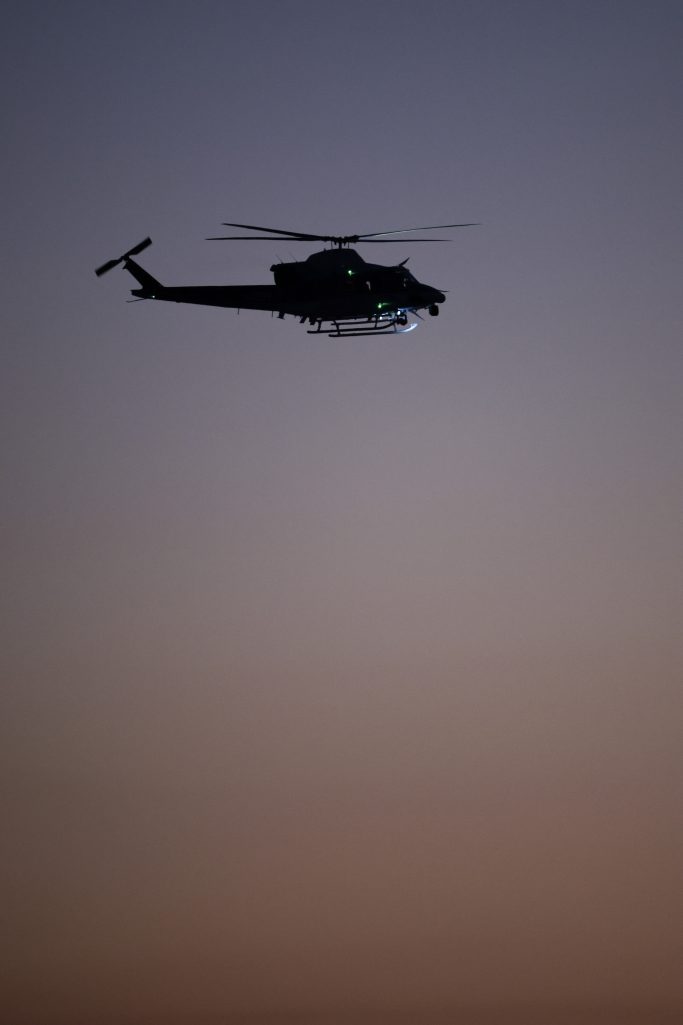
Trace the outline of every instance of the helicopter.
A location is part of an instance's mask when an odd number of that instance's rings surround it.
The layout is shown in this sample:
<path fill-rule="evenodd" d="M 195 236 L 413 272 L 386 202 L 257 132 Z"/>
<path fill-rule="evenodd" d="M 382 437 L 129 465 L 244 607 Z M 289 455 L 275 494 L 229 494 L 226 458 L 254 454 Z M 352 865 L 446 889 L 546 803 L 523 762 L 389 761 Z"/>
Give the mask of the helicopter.
<path fill-rule="evenodd" d="M 450 239 L 388 237 L 438 229 L 469 227 L 476 223 L 440 225 L 341 236 L 315 234 L 223 221 L 223 226 L 251 231 L 250 235 L 210 236 L 209 241 L 256 241 L 329 242 L 330 247 L 314 253 L 302 261 L 282 262 L 270 266 L 275 283 L 270 285 L 218 286 L 164 286 L 132 258 L 151 245 L 151 238 L 146 238 L 119 257 L 106 262 L 94 272 L 99 277 L 121 264 L 141 286 L 130 291 L 137 300 L 150 299 L 231 308 L 269 311 L 280 319 L 292 314 L 308 325 L 308 334 L 326 334 L 330 337 L 374 335 L 386 332 L 404 333 L 417 327 L 417 320 L 409 322 L 409 314 L 423 320 L 420 309 L 435 317 L 446 297 L 442 291 L 418 281 L 406 267 L 408 257 L 398 264 L 388 266 L 368 262 L 351 246 L 361 243 L 444 242 Z"/>

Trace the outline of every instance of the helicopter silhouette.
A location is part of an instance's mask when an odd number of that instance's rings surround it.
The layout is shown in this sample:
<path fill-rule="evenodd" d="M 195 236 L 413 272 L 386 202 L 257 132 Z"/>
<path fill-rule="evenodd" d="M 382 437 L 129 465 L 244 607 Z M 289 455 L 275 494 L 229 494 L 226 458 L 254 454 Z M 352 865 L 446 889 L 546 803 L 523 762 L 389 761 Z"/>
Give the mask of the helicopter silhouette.
<path fill-rule="evenodd" d="M 389 266 L 366 262 L 352 246 L 359 243 L 442 242 L 449 239 L 386 237 L 436 229 L 470 227 L 475 223 L 440 225 L 342 236 L 313 234 L 223 221 L 224 226 L 268 233 L 264 235 L 212 236 L 211 241 L 261 241 L 328 242 L 332 247 L 312 254 L 302 261 L 281 262 L 271 266 L 275 284 L 270 285 L 218 286 L 164 286 L 132 258 L 152 244 L 148 237 L 116 259 L 109 260 L 95 271 L 98 278 L 120 264 L 140 284 L 130 292 L 137 300 L 150 299 L 230 308 L 268 311 L 282 319 L 287 315 L 297 316 L 301 323 L 309 323 L 308 334 L 326 334 L 330 337 L 370 335 L 386 332 L 403 333 L 417 327 L 417 321 L 409 323 L 409 314 L 423 320 L 420 309 L 435 317 L 446 297 L 442 291 L 418 281 L 406 267 L 407 258 L 397 265 Z"/>

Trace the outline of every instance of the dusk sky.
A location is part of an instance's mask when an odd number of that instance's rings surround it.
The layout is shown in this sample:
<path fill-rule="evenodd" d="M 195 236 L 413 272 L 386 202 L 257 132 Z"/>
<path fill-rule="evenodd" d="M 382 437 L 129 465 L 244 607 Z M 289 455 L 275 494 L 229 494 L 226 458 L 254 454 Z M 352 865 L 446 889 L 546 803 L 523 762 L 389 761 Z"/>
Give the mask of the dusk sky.
<path fill-rule="evenodd" d="M 3 767 L 3 937 L 0 1025 L 662 1025 L 683 1021 L 683 413 L 683 118 L 683 2 L 578 0 L 57 3 L 7 2 L 3 16 L 4 260 L 2 314 L 3 610 L 1 744 Z M 406 336 L 340 339 L 309 336 L 295 318 L 127 299 L 136 283 L 119 269 L 98 280 L 93 269 L 151 235 L 139 262 L 165 284 L 267 284 L 274 261 L 304 258 L 322 246 L 289 242 L 208 242 L 226 220 L 334 235 L 476 220 L 448 243 L 357 247 L 367 259 L 407 264 L 418 279 L 448 292 L 440 314 Z"/>

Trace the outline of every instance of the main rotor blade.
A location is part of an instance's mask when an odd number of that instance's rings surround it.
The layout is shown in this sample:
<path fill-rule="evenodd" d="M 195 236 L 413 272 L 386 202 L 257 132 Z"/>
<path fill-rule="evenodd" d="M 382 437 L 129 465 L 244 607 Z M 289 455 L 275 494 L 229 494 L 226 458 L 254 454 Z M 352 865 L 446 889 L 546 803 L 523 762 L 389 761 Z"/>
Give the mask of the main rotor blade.
<path fill-rule="evenodd" d="M 388 231 L 340 236 L 309 233 L 231 222 L 221 222 L 226 226 L 242 228 L 250 230 L 268 232 L 266 236 L 219 236 L 211 237 L 207 240 L 267 240 L 272 236 L 276 236 L 283 240 L 292 241 L 317 241 L 334 243 L 338 246 L 353 244 L 363 241 L 402 241 L 397 239 L 386 239 L 382 236 L 407 234 L 414 231 L 423 230 L 434 230 L 444 228 L 458 228 L 470 226 L 475 226 L 480 222 L 473 222 L 453 224 L 415 227 Z M 403 241 L 451 241 L 448 239 L 428 239 L 416 238 Z"/>
<path fill-rule="evenodd" d="M 306 240 L 323 240 L 323 236 L 315 234 L 303 233 L 299 232 L 252 225 L 228 222 L 221 222 L 225 226 L 229 226 L 248 229 L 251 230 L 268 232 L 273 234 L 284 235 L 294 238 L 298 238 Z"/>
<path fill-rule="evenodd" d="M 320 236 L 303 237 L 301 236 L 290 236 L 284 235 L 274 238 L 270 235 L 264 236 L 251 235 L 249 236 L 220 236 L 208 237 L 204 240 L 266 240 L 271 242 L 276 241 L 295 241 L 299 242 L 314 241 L 322 241 Z"/>
<path fill-rule="evenodd" d="M 218 236 L 206 237 L 206 240 L 254 240 L 306 242 L 311 241 L 330 241 L 334 242 L 343 241 L 350 244 L 363 243 L 387 244 L 391 243 L 404 244 L 411 242 L 451 242 L 451 239 L 417 238 L 403 239 L 391 239 L 369 238 L 362 236 L 356 237 L 351 235 L 348 239 L 332 236 L 280 236 L 275 239 L 270 236 L 263 236 L 251 235 L 249 236 Z"/>
<path fill-rule="evenodd" d="M 390 243 L 405 244 L 416 242 L 451 242 L 451 239 L 418 238 L 402 239 L 369 238 L 364 236 L 359 236 L 356 241 L 359 243 L 390 244 Z"/>
<path fill-rule="evenodd" d="M 414 231 L 423 230 L 434 230 L 444 228 L 457 228 L 471 226 L 476 226 L 481 222 L 470 222 L 462 224 L 444 224 L 432 226 L 421 226 L 410 228 L 381 232 L 362 234 L 357 236 L 358 240 L 387 235 L 402 234 Z M 416 239 L 410 241 L 419 241 Z"/>
<path fill-rule="evenodd" d="M 383 245 L 393 243 L 406 245 L 410 242 L 452 242 L 452 239 L 366 239 L 362 235 L 357 238 L 353 235 L 348 239 L 338 238 L 333 235 L 315 235 L 310 238 L 307 236 L 303 238 L 297 235 L 280 235 L 274 239 L 272 235 L 207 235 L 204 241 L 209 242 L 342 242 L 353 246 L 362 241 L 363 245 L 371 242 L 378 245 Z"/>

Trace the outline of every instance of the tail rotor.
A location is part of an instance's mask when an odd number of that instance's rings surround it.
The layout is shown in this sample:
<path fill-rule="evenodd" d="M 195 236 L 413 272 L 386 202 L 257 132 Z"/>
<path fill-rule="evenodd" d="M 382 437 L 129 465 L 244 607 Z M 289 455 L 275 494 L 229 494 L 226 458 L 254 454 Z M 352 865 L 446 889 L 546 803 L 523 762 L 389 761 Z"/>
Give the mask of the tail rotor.
<path fill-rule="evenodd" d="M 108 272 L 132 256 L 137 255 L 152 244 L 151 238 L 147 237 L 141 242 L 129 250 L 120 257 L 116 259 L 109 260 L 95 270 L 95 274 L 99 277 Z"/>

